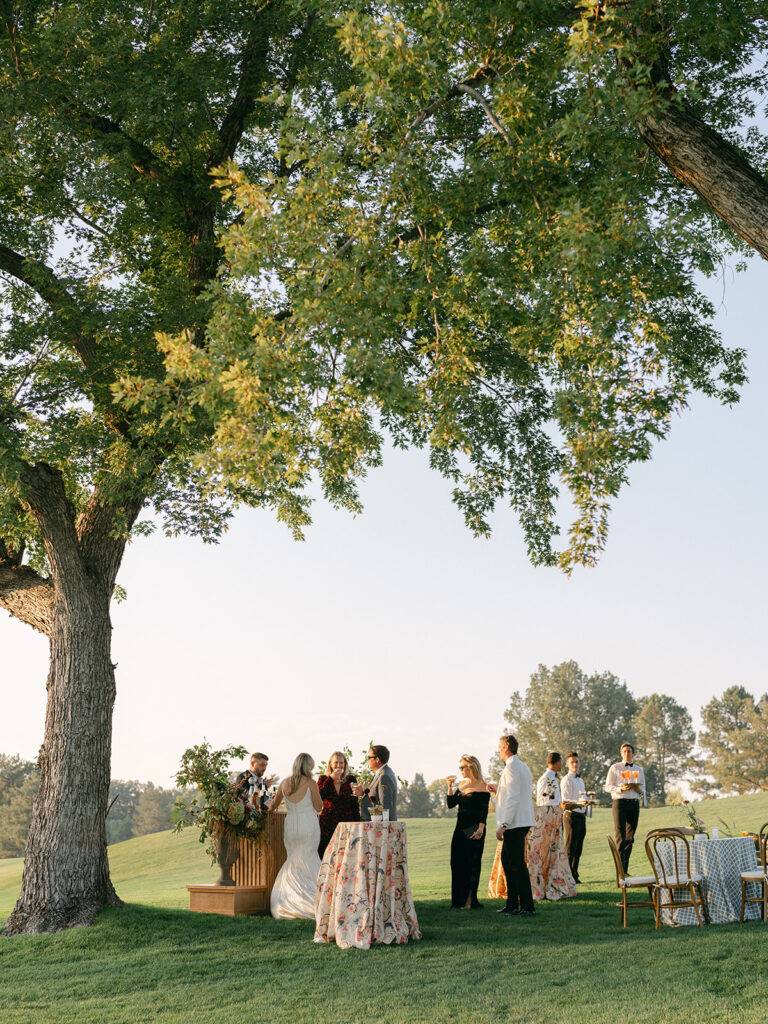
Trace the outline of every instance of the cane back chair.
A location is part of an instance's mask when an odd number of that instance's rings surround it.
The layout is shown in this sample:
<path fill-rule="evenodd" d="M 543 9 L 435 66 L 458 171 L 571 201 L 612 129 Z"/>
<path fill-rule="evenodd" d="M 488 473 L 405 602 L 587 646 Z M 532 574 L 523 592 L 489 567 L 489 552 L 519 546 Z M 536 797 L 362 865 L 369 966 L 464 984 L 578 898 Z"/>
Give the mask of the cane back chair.
<path fill-rule="evenodd" d="M 613 857 L 616 874 L 616 883 L 621 893 L 621 901 L 615 905 L 621 910 L 622 926 L 626 928 L 627 924 L 628 907 L 652 907 L 655 914 L 655 876 L 627 876 L 624 871 L 618 849 L 611 835 L 607 834 L 606 837 Z M 627 895 L 630 890 L 648 889 L 649 900 L 639 901 L 628 901 Z"/>
<path fill-rule="evenodd" d="M 703 876 L 691 872 L 690 846 L 686 837 L 677 829 L 656 829 L 647 834 L 645 844 L 646 852 L 654 873 L 656 886 L 656 928 L 661 927 L 663 910 L 671 911 L 673 923 L 675 911 L 684 907 L 693 907 L 700 925 L 709 922 L 708 910 L 703 891 Z M 666 866 L 661 851 L 672 857 L 672 865 Z M 687 890 L 687 899 L 674 895 Z M 659 844 L 665 844 L 660 851 Z"/>

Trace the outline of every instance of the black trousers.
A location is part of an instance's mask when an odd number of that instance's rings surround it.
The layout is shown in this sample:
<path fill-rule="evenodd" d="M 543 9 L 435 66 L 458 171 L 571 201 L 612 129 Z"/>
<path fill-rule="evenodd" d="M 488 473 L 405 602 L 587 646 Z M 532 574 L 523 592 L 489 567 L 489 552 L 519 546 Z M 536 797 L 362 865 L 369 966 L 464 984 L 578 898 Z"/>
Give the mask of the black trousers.
<path fill-rule="evenodd" d="M 615 831 L 615 838 L 624 871 L 628 873 L 629 861 L 639 817 L 640 801 L 633 799 L 613 799 L 613 812 Z"/>
<path fill-rule="evenodd" d="M 471 905 L 477 905 L 485 834 L 478 840 L 468 839 L 464 834 L 463 830 L 457 827 L 454 832 L 451 845 L 452 906 L 457 907 L 464 907 L 469 896 Z"/>
<path fill-rule="evenodd" d="M 565 810 L 563 818 L 564 822 L 564 843 L 571 871 L 575 881 L 579 881 L 578 869 L 586 832 L 586 814 L 581 812 Z"/>
<path fill-rule="evenodd" d="M 507 889 L 507 900 L 506 905 L 510 910 L 517 909 L 533 911 L 534 907 L 531 890 L 530 879 L 525 858 L 525 841 L 529 826 L 516 828 L 509 828 L 504 831 L 501 855 L 501 862 L 505 873 Z"/>

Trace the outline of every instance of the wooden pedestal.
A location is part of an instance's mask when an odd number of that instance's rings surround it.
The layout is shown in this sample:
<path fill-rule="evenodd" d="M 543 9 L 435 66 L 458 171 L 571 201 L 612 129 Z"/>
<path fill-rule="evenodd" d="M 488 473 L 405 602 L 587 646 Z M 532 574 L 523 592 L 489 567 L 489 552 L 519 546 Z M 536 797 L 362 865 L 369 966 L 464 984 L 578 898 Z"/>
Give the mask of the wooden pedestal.
<path fill-rule="evenodd" d="M 219 914 L 229 916 L 269 913 L 269 890 L 262 886 L 219 886 L 212 884 L 208 885 L 187 885 L 190 896 L 190 910 L 195 912 Z"/>
<path fill-rule="evenodd" d="M 211 884 L 188 885 L 191 911 L 235 916 L 270 912 L 270 894 L 276 877 L 286 858 L 283 836 L 285 816 L 281 813 L 269 814 L 264 831 L 258 840 L 238 838 L 238 857 L 231 870 L 235 886 L 219 886 Z"/>

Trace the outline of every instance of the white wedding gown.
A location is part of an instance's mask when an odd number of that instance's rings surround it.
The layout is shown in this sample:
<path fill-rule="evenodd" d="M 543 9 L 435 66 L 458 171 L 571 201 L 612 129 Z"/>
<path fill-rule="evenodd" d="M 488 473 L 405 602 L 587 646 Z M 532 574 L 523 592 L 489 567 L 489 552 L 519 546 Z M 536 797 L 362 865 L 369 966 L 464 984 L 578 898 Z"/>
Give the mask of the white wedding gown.
<path fill-rule="evenodd" d="M 311 794 L 308 788 L 302 799 L 294 803 L 285 797 L 286 815 L 284 831 L 284 841 L 287 859 L 278 874 L 272 889 L 270 903 L 271 915 L 276 918 L 306 918 L 314 920 L 315 914 L 314 904 L 320 863 L 318 852 L 320 833 L 318 815 L 313 806 Z"/>

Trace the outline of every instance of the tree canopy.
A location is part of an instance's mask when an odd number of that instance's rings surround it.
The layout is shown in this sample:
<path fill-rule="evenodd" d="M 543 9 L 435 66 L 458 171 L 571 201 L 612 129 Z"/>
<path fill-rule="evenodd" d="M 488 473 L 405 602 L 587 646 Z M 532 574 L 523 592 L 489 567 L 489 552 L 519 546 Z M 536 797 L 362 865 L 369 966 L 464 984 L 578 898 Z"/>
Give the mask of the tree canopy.
<path fill-rule="evenodd" d="M 714 200 L 701 201 L 666 147 L 666 164 L 649 155 L 660 120 L 678 117 L 709 135 L 710 152 L 695 186 L 704 195 L 706 173 L 728 174 L 735 190 L 737 163 L 768 208 L 764 137 L 751 122 L 766 81 L 755 65 L 766 39 L 765 3 L 698 5 L 637 2 L 568 4 L 436 3 L 346 8 L 339 16 L 340 38 L 356 74 L 332 118 L 308 96 L 291 110 L 281 144 L 295 176 L 257 178 L 232 165 L 221 170 L 220 185 L 243 213 L 223 239 L 230 277 L 218 287 L 209 344 L 201 354 L 184 338 L 168 343 L 175 367 L 217 423 L 208 463 L 234 484 L 257 486 L 276 452 L 282 461 L 280 513 L 300 530 L 308 520 L 305 483 L 316 470 L 329 496 L 357 508 L 354 480 L 380 457 L 383 430 L 401 444 L 427 445 L 434 465 L 456 482 L 454 496 L 472 530 L 484 534 L 494 504 L 509 499 L 519 516 L 533 561 L 593 564 L 605 542 L 609 509 L 633 462 L 646 459 L 695 389 L 733 403 L 744 379 L 743 352 L 725 350 L 712 326 L 713 308 L 698 288 L 697 275 L 717 273 L 724 259 L 762 245 L 742 222 L 727 216 L 732 231 L 713 219 Z M 569 541 L 558 553 L 556 495 L 563 486 L 575 509 Z"/>

